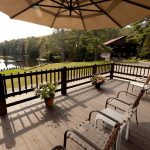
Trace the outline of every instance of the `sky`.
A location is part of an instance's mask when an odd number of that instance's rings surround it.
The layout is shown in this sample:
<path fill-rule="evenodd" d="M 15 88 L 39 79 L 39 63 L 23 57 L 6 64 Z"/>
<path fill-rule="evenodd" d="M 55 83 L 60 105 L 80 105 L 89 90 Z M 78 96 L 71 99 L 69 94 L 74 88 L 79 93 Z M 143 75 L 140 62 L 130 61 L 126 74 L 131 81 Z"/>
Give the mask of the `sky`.
<path fill-rule="evenodd" d="M 10 19 L 7 15 L 1 12 L 0 13 L 0 42 L 2 42 L 6 40 L 8 41 L 13 39 L 28 38 L 26 37 L 37 36 L 35 37 L 42 36 L 52 34 L 53 31 L 54 30 L 48 27 L 35 24 L 22 21 Z"/>

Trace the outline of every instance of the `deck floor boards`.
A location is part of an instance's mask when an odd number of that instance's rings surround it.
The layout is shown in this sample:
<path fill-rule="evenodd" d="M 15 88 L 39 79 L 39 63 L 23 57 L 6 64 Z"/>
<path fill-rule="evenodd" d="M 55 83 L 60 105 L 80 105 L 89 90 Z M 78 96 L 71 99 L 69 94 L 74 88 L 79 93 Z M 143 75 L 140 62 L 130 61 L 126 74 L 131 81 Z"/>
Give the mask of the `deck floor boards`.
<path fill-rule="evenodd" d="M 105 100 L 109 97 L 115 96 L 119 92 L 117 91 L 125 90 L 127 86 L 127 82 L 122 81 L 113 79 L 115 80 L 109 80 L 98 90 L 93 87 L 90 83 L 79 87 L 73 88 L 68 90 L 68 95 L 64 96 L 60 95 L 60 93 L 57 93 L 53 107 L 49 109 L 47 109 L 43 101 L 38 98 L 34 100 L 24 103 L 13 106 L 8 108 L 8 115 L 1 117 L 0 122 L 0 150 L 9 150 L 7 149 L 16 150 L 50 150 L 54 146 L 59 144 L 63 145 L 63 135 L 66 129 L 70 129 L 78 125 L 82 121 L 88 118 L 88 115 L 91 110 L 97 109 L 101 110 L 105 104 Z M 138 109 L 138 113 L 139 125 L 136 125 L 135 119 L 134 115 L 131 123 L 131 136 L 129 137 L 129 141 L 125 141 L 122 137 L 121 150 L 150 150 L 150 95 L 144 95 L 144 97 L 142 100 Z M 68 149 L 73 150 L 80 150 L 79 146 L 69 141 L 68 144 Z M 29 94 L 25 94 L 16 97 L 7 99 L 8 102 L 16 100 L 24 97 L 29 96 Z M 139 90 L 138 88 L 134 88 L 134 93 L 138 94 Z M 33 95 L 33 93 L 30 94 Z"/>

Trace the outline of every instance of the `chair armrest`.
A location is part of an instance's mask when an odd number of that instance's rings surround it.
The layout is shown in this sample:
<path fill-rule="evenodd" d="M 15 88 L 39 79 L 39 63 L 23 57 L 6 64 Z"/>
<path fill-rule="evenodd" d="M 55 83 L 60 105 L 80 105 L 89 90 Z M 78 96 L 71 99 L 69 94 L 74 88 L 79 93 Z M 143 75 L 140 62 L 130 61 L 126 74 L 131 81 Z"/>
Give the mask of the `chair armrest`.
<path fill-rule="evenodd" d="M 117 123 L 119 123 L 117 120 L 109 116 L 102 112 L 98 110 L 93 110 L 95 111 L 91 111 L 89 114 L 89 119 L 88 119 L 90 122 L 92 113 L 96 112 L 99 113 L 104 116 L 113 121 Z"/>
<path fill-rule="evenodd" d="M 128 103 L 116 97 L 111 97 L 107 99 L 105 104 L 105 108 L 107 108 L 107 105 L 114 100 L 118 101 L 129 106 L 132 104 L 130 103 Z"/>
<path fill-rule="evenodd" d="M 84 136 L 80 133 L 73 129 L 65 131 L 64 136 L 64 146 L 66 149 L 66 139 L 70 136 L 67 136 L 68 131 L 69 132 L 73 133 L 79 137 L 84 141 L 95 149 L 97 150 L 100 148 L 97 146 Z"/>
<path fill-rule="evenodd" d="M 133 94 L 126 91 L 120 91 L 119 93 L 118 91 L 117 98 L 119 98 L 120 93 L 126 93 L 126 95 L 129 94 L 129 95 L 137 97 L 137 96 Z"/>

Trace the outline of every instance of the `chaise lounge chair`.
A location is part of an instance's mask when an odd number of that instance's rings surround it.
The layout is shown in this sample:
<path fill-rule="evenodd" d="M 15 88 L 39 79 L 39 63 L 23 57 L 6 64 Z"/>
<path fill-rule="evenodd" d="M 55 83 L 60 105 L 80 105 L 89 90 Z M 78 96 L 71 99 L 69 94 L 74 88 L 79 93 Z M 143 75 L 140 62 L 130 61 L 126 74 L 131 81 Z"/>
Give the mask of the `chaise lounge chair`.
<path fill-rule="evenodd" d="M 89 119 L 85 121 L 78 125 L 75 129 L 67 130 L 64 134 L 64 144 L 63 146 L 66 150 L 67 144 L 67 140 L 70 139 L 79 145 L 84 149 L 89 150 L 93 149 L 98 150 L 108 150 L 112 148 L 113 149 L 117 149 L 117 146 L 116 141 L 119 142 L 119 140 L 117 141 L 120 130 L 123 130 L 120 127 L 125 125 L 128 120 L 129 119 L 131 114 L 130 113 L 128 117 L 127 114 L 122 121 L 123 122 L 118 122 L 118 121 L 103 113 L 101 111 L 95 110 L 96 111 L 91 111 L 89 115 Z M 98 113 L 102 115 L 104 117 L 98 125 L 93 121 L 91 121 L 91 117 L 93 113 Z M 109 120 L 114 123 L 114 124 L 113 128 L 109 128 L 105 126 L 104 121 L 105 123 L 105 119 Z M 95 119 L 95 116 L 94 117 Z"/>
<path fill-rule="evenodd" d="M 128 92 L 124 91 L 119 92 L 117 96 L 118 97 L 112 97 L 107 99 L 106 102 L 105 108 L 101 111 L 104 114 L 110 117 L 111 117 L 119 122 L 123 122 L 122 121 L 126 115 L 129 110 L 131 109 L 134 114 L 135 112 L 136 118 L 137 123 L 138 125 L 137 114 L 137 108 L 142 97 L 144 93 L 147 89 L 145 88 L 143 88 L 140 92 L 138 96 L 136 96 Z M 133 103 L 129 103 L 121 99 L 119 99 L 120 92 L 121 93 L 123 92 L 128 93 L 130 95 L 135 96 L 135 101 Z M 126 123 L 126 134 L 125 139 L 128 140 L 129 135 L 129 131 L 130 119 L 128 119 Z M 95 120 L 96 122 L 100 119 L 104 120 L 104 116 L 99 113 L 96 116 Z M 109 120 L 105 120 L 106 123 L 112 126 L 114 126 L 114 122 L 113 122 Z M 121 105 L 124 105 L 126 109 L 127 110 L 123 109 L 122 109 Z M 121 137 L 120 135 L 119 140 L 120 141 L 119 144 L 121 141 Z M 120 144 L 118 145 L 118 149 L 120 149 Z M 125 127 L 124 125 L 123 128 Z"/>

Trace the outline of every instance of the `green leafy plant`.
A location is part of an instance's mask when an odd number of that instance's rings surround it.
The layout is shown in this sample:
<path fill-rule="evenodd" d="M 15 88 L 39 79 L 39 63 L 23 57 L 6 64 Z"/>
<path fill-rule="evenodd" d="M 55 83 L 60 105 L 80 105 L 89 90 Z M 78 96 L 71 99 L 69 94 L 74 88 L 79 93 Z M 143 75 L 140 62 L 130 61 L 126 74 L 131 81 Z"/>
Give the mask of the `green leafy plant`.
<path fill-rule="evenodd" d="M 91 79 L 92 83 L 95 84 L 99 83 L 103 84 L 105 81 L 105 77 L 99 74 L 100 75 L 93 75 Z"/>
<path fill-rule="evenodd" d="M 38 88 L 35 89 L 35 93 L 36 95 L 41 97 L 41 99 L 54 98 L 57 87 L 57 83 L 42 83 L 44 84 L 40 84 Z"/>

